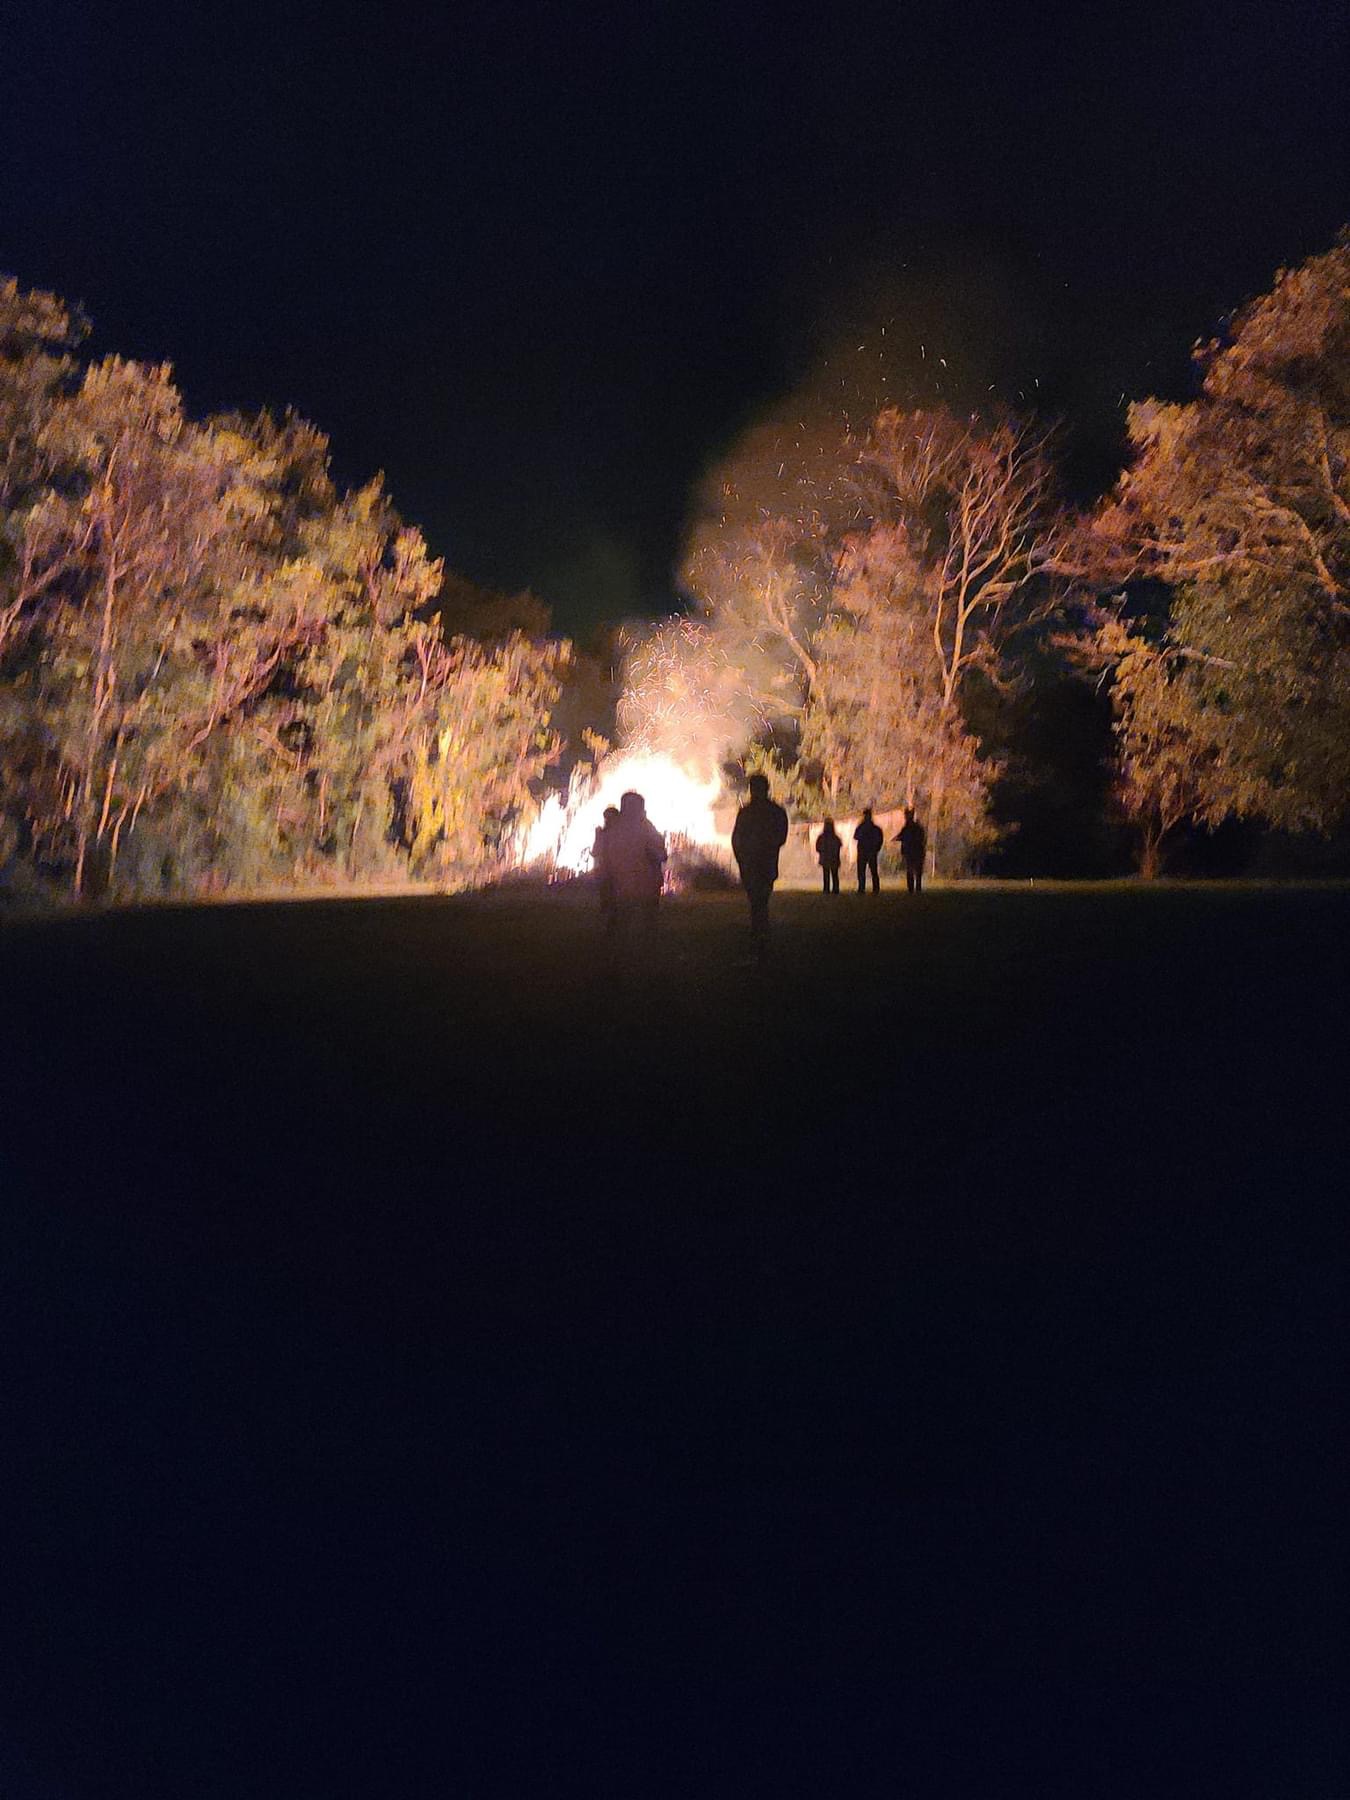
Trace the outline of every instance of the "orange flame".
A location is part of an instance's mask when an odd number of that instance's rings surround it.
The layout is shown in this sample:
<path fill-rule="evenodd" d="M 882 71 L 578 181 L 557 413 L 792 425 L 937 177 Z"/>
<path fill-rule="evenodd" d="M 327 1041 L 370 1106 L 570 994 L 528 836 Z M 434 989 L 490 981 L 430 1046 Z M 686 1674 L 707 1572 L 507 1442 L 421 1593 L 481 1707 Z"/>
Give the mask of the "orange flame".
<path fill-rule="evenodd" d="M 558 869 L 581 874 L 590 868 L 592 844 L 607 807 L 618 807 L 622 794 L 631 790 L 642 794 L 649 819 L 668 839 L 679 838 L 708 851 L 728 851 L 730 839 L 716 827 L 713 810 L 722 788 L 718 775 L 705 779 L 662 752 L 636 750 L 617 753 L 603 761 L 593 775 L 584 777 L 565 798 L 551 795 L 520 839 L 519 858 L 524 865 L 548 862 Z"/>

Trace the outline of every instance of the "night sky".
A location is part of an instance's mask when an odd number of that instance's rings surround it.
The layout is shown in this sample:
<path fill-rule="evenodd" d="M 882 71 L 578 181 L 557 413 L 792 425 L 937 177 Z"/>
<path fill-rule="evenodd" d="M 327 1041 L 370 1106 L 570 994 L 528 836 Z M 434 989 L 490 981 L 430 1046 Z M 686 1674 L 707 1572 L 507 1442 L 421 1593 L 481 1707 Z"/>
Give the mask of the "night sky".
<path fill-rule="evenodd" d="M 747 423 L 801 387 L 837 386 L 968 405 L 1002 400 L 1068 419 L 1068 475 L 1081 495 L 1108 476 L 1119 448 L 1122 395 L 1186 391 L 1189 344 L 1280 267 L 1327 246 L 1346 217 L 1346 12 L 1338 0 L 1130 9 L 1103 7 L 616 5 L 268 6 L 101 7 L 46 0 L 6 6 L 0 47 L 0 269 L 83 302 L 97 322 L 96 348 L 174 361 L 192 409 L 293 404 L 332 435 L 337 473 L 353 481 L 383 467 L 397 501 L 453 566 L 479 581 L 540 591 L 563 629 L 583 632 L 605 616 L 666 609 L 691 488 Z"/>

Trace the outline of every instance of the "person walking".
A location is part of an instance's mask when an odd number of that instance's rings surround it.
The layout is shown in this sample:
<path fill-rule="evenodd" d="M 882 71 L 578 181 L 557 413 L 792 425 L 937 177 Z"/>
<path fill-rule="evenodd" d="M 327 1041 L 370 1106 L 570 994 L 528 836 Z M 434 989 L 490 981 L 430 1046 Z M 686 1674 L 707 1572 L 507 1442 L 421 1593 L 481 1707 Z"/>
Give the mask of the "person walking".
<path fill-rule="evenodd" d="M 648 926 L 654 923 L 662 890 L 666 848 L 664 837 L 646 816 L 644 798 L 631 790 L 621 797 L 618 817 L 606 826 L 603 857 L 605 870 L 611 885 L 614 926 L 626 926 L 635 916 Z"/>
<path fill-rule="evenodd" d="M 823 893 L 827 895 L 840 893 L 840 869 L 842 850 L 842 841 L 839 837 L 832 819 L 826 817 L 821 831 L 815 841 L 815 849 L 822 872 Z"/>
<path fill-rule="evenodd" d="M 769 927 L 768 910 L 770 897 L 778 875 L 779 853 L 788 835 L 787 812 L 770 798 L 768 779 L 762 774 L 754 774 L 748 780 L 750 799 L 738 812 L 732 832 L 732 848 L 749 902 L 752 938 L 761 962 L 767 952 Z"/>
<path fill-rule="evenodd" d="M 861 819 L 853 834 L 857 852 L 857 881 L 859 894 L 866 891 L 867 876 L 870 872 L 872 890 L 874 894 L 880 891 L 878 858 L 884 841 L 884 835 L 881 829 L 874 821 L 871 807 L 866 807 Z"/>
<path fill-rule="evenodd" d="M 907 890 L 911 894 L 921 893 L 926 852 L 926 830 L 916 818 L 914 807 L 905 807 L 904 812 L 904 823 L 895 840 L 899 846 L 905 869 Z"/>

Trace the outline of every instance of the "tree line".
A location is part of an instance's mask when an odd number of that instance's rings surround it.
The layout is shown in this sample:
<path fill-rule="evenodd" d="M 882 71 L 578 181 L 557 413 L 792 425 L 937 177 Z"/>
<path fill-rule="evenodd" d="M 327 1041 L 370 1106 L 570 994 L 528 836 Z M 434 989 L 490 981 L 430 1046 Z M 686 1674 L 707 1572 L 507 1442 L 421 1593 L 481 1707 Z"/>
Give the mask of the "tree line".
<path fill-rule="evenodd" d="M 798 806 L 817 815 L 916 804 L 928 815 L 946 863 L 976 862 L 1000 833 L 990 798 L 1003 772 L 991 719 L 1056 661 L 1109 693 L 1114 741 L 1112 804 L 1134 830 L 1142 872 L 1156 873 L 1177 830 L 1246 818 L 1292 832 L 1330 833 L 1345 817 L 1350 775 L 1350 241 L 1286 273 L 1195 351 L 1196 395 L 1184 403 L 1136 402 L 1128 411 L 1129 463 L 1114 492 L 1088 511 L 1069 509 L 1057 495 L 1054 434 L 1018 418 L 955 417 L 949 410 L 885 409 L 860 432 L 795 425 L 764 429 L 712 483 L 690 542 L 684 575 L 707 632 L 757 695 L 766 723 L 749 762 L 774 769 Z"/>
<path fill-rule="evenodd" d="M 436 609 L 446 578 L 417 529 L 402 522 L 379 480 L 347 493 L 332 483 L 326 438 L 297 416 L 189 418 L 169 370 L 112 357 L 81 363 L 85 321 L 60 299 L 0 282 L 0 865 L 32 892 L 128 896 L 424 875 L 455 882 L 477 879 L 501 861 L 512 825 L 558 746 L 548 723 L 567 646 L 508 628 L 482 640 L 444 629 Z"/>
<path fill-rule="evenodd" d="M 1054 665 L 1110 700 L 1113 806 L 1134 832 L 1141 869 L 1156 873 L 1176 832 L 1239 818 L 1323 835 L 1343 824 L 1350 781 L 1350 239 L 1275 280 L 1196 352 L 1193 398 L 1129 408 L 1129 462 L 1112 494 L 1085 511 L 1059 498 L 1054 435 L 1023 419 L 888 407 L 859 430 L 763 431 L 705 497 L 681 575 L 695 614 L 633 650 L 625 729 L 722 727 L 742 776 L 765 768 L 806 814 L 919 806 L 942 866 L 975 866 L 1009 825 L 993 802 L 1005 771 L 995 720 Z M 294 415 L 189 417 L 168 367 L 81 356 L 87 322 L 58 297 L 0 279 L 0 870 L 10 891 L 118 897 L 422 876 L 466 884 L 498 871 L 560 748 L 559 722 L 594 744 L 577 713 L 587 673 L 530 597 L 487 597 L 446 571 L 376 480 L 349 492 L 334 485 L 324 435 Z"/>

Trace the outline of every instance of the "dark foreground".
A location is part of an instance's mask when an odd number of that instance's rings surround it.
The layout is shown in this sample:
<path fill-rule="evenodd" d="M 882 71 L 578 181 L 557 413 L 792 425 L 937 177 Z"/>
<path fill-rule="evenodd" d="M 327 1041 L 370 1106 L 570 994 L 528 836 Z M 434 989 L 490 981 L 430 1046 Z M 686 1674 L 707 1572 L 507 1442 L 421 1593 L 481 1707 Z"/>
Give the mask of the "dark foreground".
<path fill-rule="evenodd" d="M 1344 891 L 934 892 L 919 903 L 783 896 L 774 972 L 741 968 L 741 905 L 721 898 L 672 908 L 649 961 L 608 972 L 588 916 L 559 901 L 392 902 L 148 914 L 1 932 L 4 1196 L 0 1787 L 6 1798 L 738 1794 L 1328 1796 L 1350 1792 L 1344 1716 L 1345 946 L 1350 910 Z"/>

